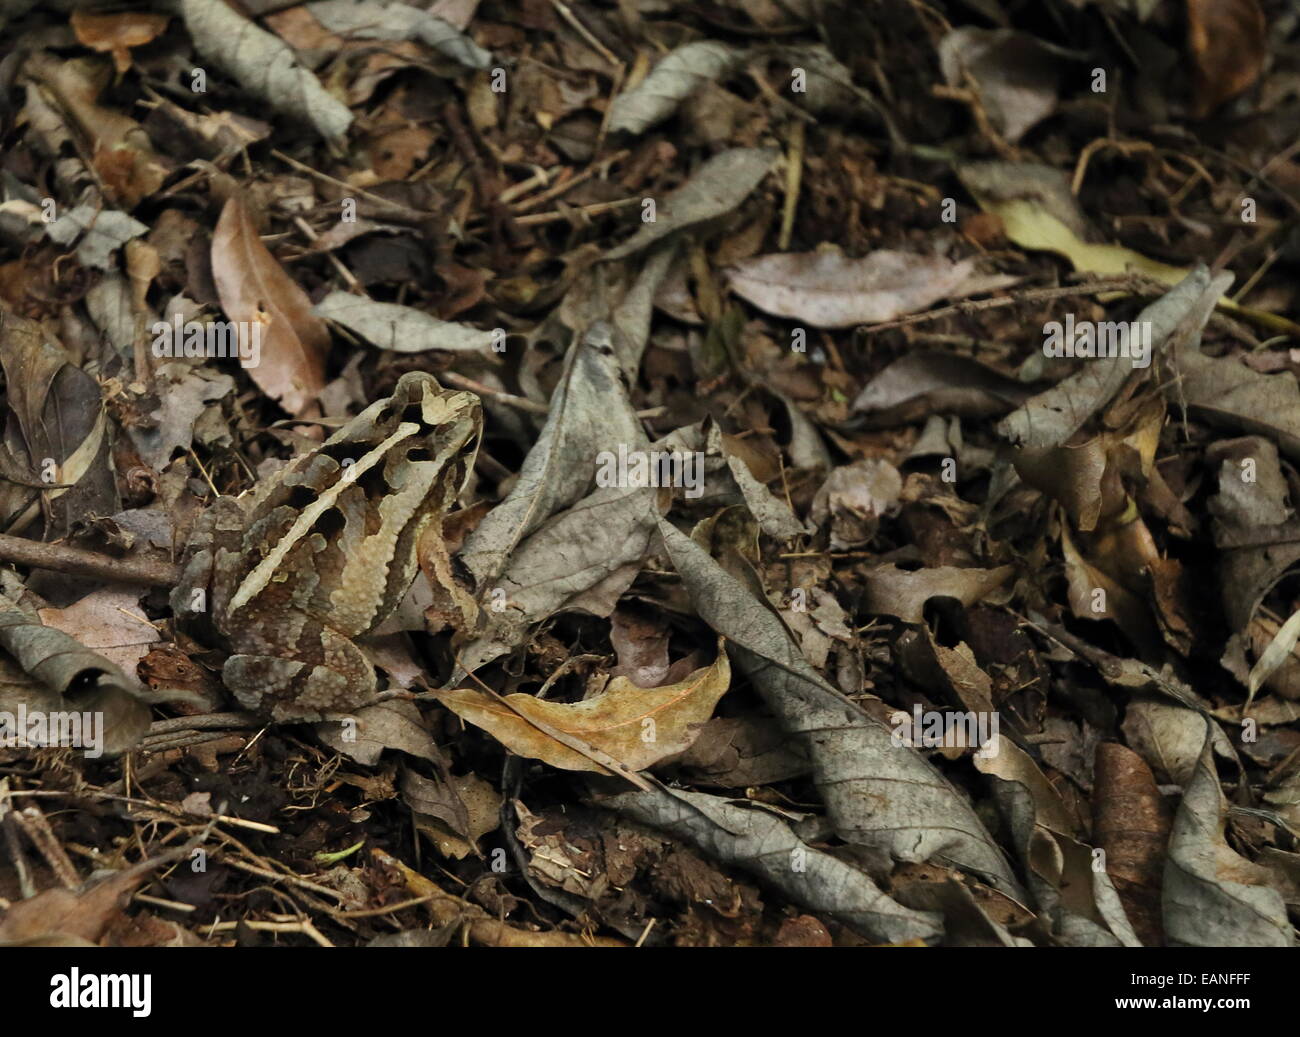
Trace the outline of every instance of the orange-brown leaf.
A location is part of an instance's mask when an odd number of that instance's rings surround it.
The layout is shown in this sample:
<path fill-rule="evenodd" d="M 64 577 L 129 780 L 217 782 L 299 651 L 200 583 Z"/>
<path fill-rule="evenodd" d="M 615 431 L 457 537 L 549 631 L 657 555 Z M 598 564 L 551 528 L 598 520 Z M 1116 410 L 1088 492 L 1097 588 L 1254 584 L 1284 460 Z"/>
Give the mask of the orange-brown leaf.
<path fill-rule="evenodd" d="M 1195 72 L 1194 114 L 1199 118 L 1207 116 L 1222 104 L 1248 89 L 1260 77 L 1266 54 L 1266 23 L 1258 0 L 1188 0 L 1188 48 Z"/>
<path fill-rule="evenodd" d="M 604 767 L 547 734 L 541 727 L 553 728 L 639 772 L 690 747 L 731 681 L 727 655 L 720 643 L 718 657 L 711 666 L 699 669 L 677 684 L 644 690 L 622 677 L 614 677 L 601 695 L 576 703 L 551 702 L 524 694 L 511 694 L 500 701 L 474 688 L 462 688 L 438 694 L 441 701 L 461 718 L 485 730 L 513 752 L 568 770 L 606 772 Z"/>
<path fill-rule="evenodd" d="M 232 321 L 262 324 L 259 362 L 248 368 L 253 381 L 292 414 L 299 415 L 318 399 L 324 384 L 325 357 L 330 336 L 323 322 L 311 313 L 312 305 L 307 295 L 288 275 L 263 244 L 248 211 L 236 195 L 226 202 L 214 234 L 211 251 L 213 275 L 222 307 Z"/>
<path fill-rule="evenodd" d="M 139 12 L 127 12 L 103 14 L 74 11 L 71 16 L 71 23 L 79 42 L 95 51 L 111 53 L 118 72 L 125 73 L 131 67 L 130 48 L 151 42 L 165 31 L 169 20 L 168 15 Z"/>

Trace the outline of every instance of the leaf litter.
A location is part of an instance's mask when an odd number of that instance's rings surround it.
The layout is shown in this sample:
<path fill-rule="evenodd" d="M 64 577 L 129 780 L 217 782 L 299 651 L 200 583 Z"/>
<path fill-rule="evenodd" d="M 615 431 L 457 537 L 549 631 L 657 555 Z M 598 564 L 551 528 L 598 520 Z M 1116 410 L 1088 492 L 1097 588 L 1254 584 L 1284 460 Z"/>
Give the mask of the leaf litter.
<path fill-rule="evenodd" d="M 103 714 L 102 753 L 33 744 L 0 746 L 0 944 L 618 945 L 1293 946 L 1300 905 L 1299 338 L 1294 18 L 1259 0 L 917 4 L 638 4 L 173 0 L 126 9 L 0 2 L 0 360 L 9 419 L 0 452 L 0 714 L 80 709 Z M 282 726 L 236 710 L 222 680 L 225 651 L 168 606 L 185 542 L 217 495 L 260 494 L 292 457 L 346 468 L 321 442 L 414 371 L 482 400 L 485 432 L 459 494 L 408 549 L 421 571 L 362 645 L 379 674 L 376 695 L 342 720 Z M 339 510 L 314 524 L 306 545 L 322 559 L 355 518 Z M 165 866 L 202 842 L 214 863 L 202 881 Z M 191 329 L 197 349 L 168 352 L 158 324 Z M 402 470 L 365 465 L 360 484 L 399 486 Z M 113 874 L 94 875 L 64 848 L 89 848 Z M 226 328 L 258 358 L 210 350 Z M 279 519 L 311 506 L 303 485 Z M 138 798 L 106 814 L 128 779 Z"/>

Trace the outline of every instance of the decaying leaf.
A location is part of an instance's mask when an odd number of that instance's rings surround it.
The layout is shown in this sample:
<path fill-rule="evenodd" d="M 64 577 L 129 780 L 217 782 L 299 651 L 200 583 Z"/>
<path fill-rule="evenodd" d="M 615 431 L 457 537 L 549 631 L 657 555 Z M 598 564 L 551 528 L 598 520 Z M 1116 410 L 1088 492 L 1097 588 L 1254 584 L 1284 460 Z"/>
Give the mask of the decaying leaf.
<path fill-rule="evenodd" d="M 200 54 L 236 79 L 239 84 L 276 110 L 314 127 L 323 137 L 333 140 L 341 138 L 352 122 L 352 112 L 324 88 L 313 73 L 298 65 L 292 50 L 277 38 L 239 15 L 222 0 L 179 0 L 179 10 Z"/>
<path fill-rule="evenodd" d="M 169 20 L 169 15 L 140 12 L 127 12 L 108 14 L 74 11 L 70 20 L 79 42 L 95 50 L 110 53 L 119 74 L 125 72 L 131 67 L 130 48 L 146 44 L 154 40 L 165 30 Z"/>
<path fill-rule="evenodd" d="M 770 149 L 738 148 L 722 152 L 706 161 L 684 185 L 656 203 L 653 222 L 644 223 L 631 238 L 605 254 L 605 260 L 618 260 L 634 254 L 672 234 L 695 226 L 730 212 L 746 199 L 776 161 L 778 153 Z"/>
<path fill-rule="evenodd" d="M 7 672 L 0 689 L 3 712 L 10 720 L 22 710 L 34 715 L 59 716 L 65 713 L 78 713 L 83 721 L 94 717 L 91 731 L 82 731 L 88 742 L 82 749 L 116 756 L 134 747 L 147 731 L 151 717 L 144 690 L 111 661 L 83 646 L 65 632 L 45 626 L 29 611 L 0 595 L 0 646 L 8 655 L 3 660 Z M 18 735 L 36 743 L 61 744 L 60 736 L 23 731 Z"/>
<path fill-rule="evenodd" d="M 678 47 L 663 58 L 640 84 L 614 99 L 609 118 L 610 132 L 622 131 L 632 134 L 639 134 L 670 117 L 683 100 L 705 84 L 726 75 L 742 61 L 745 53 L 724 44 L 711 41 L 698 41 Z"/>
<path fill-rule="evenodd" d="M 1266 20 L 1258 0 L 1186 0 L 1188 49 L 1195 71 L 1195 115 L 1204 118 L 1226 101 L 1244 92 L 1258 79 L 1267 56 Z"/>
<path fill-rule="evenodd" d="M 403 3 L 384 0 L 319 0 L 306 5 L 307 10 L 332 33 L 359 39 L 402 40 L 419 39 L 443 55 L 471 69 L 484 69 L 492 64 L 492 55 L 477 45 L 469 36 L 434 13 Z"/>
<path fill-rule="evenodd" d="M 961 298 L 998 288 L 1016 280 L 1008 277 L 984 277 L 975 273 L 974 260 L 951 261 L 943 257 L 887 250 L 879 250 L 859 259 L 846 258 L 838 249 L 799 254 L 783 253 L 760 256 L 741 262 L 728 271 L 728 280 L 736 293 L 767 312 L 822 328 L 840 328 L 881 322 L 919 311 L 944 298 Z"/>
<path fill-rule="evenodd" d="M 689 592 L 696 611 L 717 632 L 728 639 L 739 666 L 789 733 L 806 741 L 818 786 L 838 835 L 846 841 L 876 851 L 882 870 L 890 860 L 921 861 L 938 858 L 969 870 L 996 887 L 1015 895 L 1020 887 L 975 814 L 954 789 L 914 749 L 894 744 L 892 733 L 838 693 L 803 659 L 778 617 L 684 535 L 662 520 L 660 528 L 668 554 Z"/>
<path fill-rule="evenodd" d="M 605 771 L 597 763 L 555 740 L 529 720 L 538 720 L 614 757 L 632 770 L 643 770 L 687 749 L 730 684 L 730 666 L 720 641 L 718 658 L 708 667 L 699 669 L 678 683 L 651 689 L 639 688 L 623 677 L 614 677 L 601 694 L 577 703 L 554 702 L 518 693 L 499 701 L 471 687 L 440 692 L 439 700 L 461 718 L 488 731 L 512 751 L 566 770 Z"/>
<path fill-rule="evenodd" d="M 980 601 L 1007 582 L 1015 571 L 1009 565 L 993 569 L 940 567 L 910 571 L 887 565 L 870 570 L 867 581 L 867 593 L 862 607 L 869 613 L 892 615 L 906 622 L 919 623 L 924 621 L 924 605 L 933 598 L 952 598 L 966 605 Z"/>
<path fill-rule="evenodd" d="M 949 32 L 939 43 L 940 65 L 949 86 L 965 87 L 967 75 L 975 81 L 984 108 L 995 127 L 1009 143 L 1014 144 L 1031 128 L 1055 110 L 1065 52 L 1045 44 L 1029 34 L 1009 29 L 988 30 L 964 26 Z"/>
<path fill-rule="evenodd" d="M 1282 896 L 1273 886 L 1270 871 L 1241 857 L 1226 844 L 1224 830 L 1227 808 L 1214 766 L 1211 739 L 1207 734 L 1173 823 L 1163 881 L 1163 924 L 1169 944 L 1176 946 L 1294 946 L 1294 936 Z"/>
<path fill-rule="evenodd" d="M 905 908 L 882 893 L 865 873 L 801 841 L 783 820 L 759 807 L 744 806 L 723 798 L 679 790 L 666 789 L 622 794 L 600 802 L 695 845 L 714 859 L 747 869 L 782 890 L 813 911 L 826 913 L 874 940 L 891 943 L 936 937 L 940 931 L 937 915 Z"/>
<path fill-rule="evenodd" d="M 492 331 L 482 331 L 458 323 L 442 321 L 411 307 L 379 302 L 336 290 L 325 297 L 312 311 L 318 317 L 334 320 L 379 348 L 404 353 L 417 353 L 432 350 L 489 352 L 497 337 Z"/>
<path fill-rule="evenodd" d="M 1160 946 L 1163 942 L 1160 907 L 1163 866 L 1171 819 L 1150 770 L 1137 754 L 1117 743 L 1108 742 L 1097 745 L 1093 818 L 1094 835 L 1098 848 L 1105 852 L 1105 870 L 1110 876 L 1134 929 L 1145 946 Z"/>
<path fill-rule="evenodd" d="M 260 333 L 260 361 L 249 368 L 250 374 L 263 390 L 296 416 L 315 403 L 324 385 L 324 355 L 329 343 L 329 334 L 321 320 L 313 314 L 310 300 L 263 245 L 250 215 L 238 197 L 232 196 L 225 206 L 212 240 L 212 271 L 223 308 L 230 319 L 244 324 L 240 332 L 241 351 L 250 348 L 244 341 L 251 338 L 254 324 Z"/>

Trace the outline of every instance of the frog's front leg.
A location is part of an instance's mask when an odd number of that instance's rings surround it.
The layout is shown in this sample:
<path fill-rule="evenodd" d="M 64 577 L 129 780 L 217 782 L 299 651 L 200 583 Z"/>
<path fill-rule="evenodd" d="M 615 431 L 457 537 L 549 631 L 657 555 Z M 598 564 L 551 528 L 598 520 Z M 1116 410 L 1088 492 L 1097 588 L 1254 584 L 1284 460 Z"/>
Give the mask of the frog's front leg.
<path fill-rule="evenodd" d="M 320 635 L 320 662 L 310 662 L 263 654 L 236 654 L 228 657 L 223 668 L 223 681 L 241 705 L 279 722 L 311 722 L 352 714 L 375 694 L 377 685 L 372 664 L 363 651 L 349 639 L 328 628 L 322 628 Z"/>

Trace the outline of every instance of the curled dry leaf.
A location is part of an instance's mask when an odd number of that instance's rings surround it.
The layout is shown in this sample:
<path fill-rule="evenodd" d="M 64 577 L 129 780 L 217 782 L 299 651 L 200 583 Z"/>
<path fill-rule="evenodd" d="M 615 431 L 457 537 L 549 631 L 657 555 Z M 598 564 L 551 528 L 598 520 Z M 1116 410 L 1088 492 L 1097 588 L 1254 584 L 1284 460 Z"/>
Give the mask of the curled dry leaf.
<path fill-rule="evenodd" d="M 1136 946 L 1138 942 L 1107 872 L 1094 868 L 1092 849 L 1080 840 L 1081 832 L 1054 786 L 1026 753 L 1007 738 L 997 736 L 988 753 L 977 753 L 972 759 L 977 769 L 995 779 L 992 789 L 1019 853 L 1029 887 L 1043 914 L 1050 920 L 1057 939 L 1065 945 L 1100 946 Z"/>
<path fill-rule="evenodd" d="M 894 861 L 925 861 L 934 858 L 971 871 L 1004 892 L 1016 897 L 1021 889 L 997 847 L 967 801 L 915 750 L 894 744 L 892 732 L 834 689 L 807 663 L 778 616 L 717 563 L 710 555 L 663 519 L 659 526 L 666 550 L 700 617 L 729 642 L 737 663 L 785 729 L 805 742 L 812 761 L 815 783 L 826 804 L 832 824 L 840 838 L 874 852 L 873 867 L 887 874 Z"/>
<path fill-rule="evenodd" d="M 705 84 L 726 75 L 740 63 L 745 53 L 727 45 L 711 41 L 698 41 L 678 47 L 663 58 L 640 84 L 616 97 L 610 108 L 609 131 L 639 134 L 670 117 L 684 100 Z"/>
<path fill-rule="evenodd" d="M 64 213 L 47 227 L 48 236 L 59 244 L 69 245 L 80 237 L 76 256 L 83 266 L 106 271 L 110 267 L 112 254 L 132 239 L 144 234 L 149 228 L 121 211 L 98 209 L 89 205 L 80 205 Z"/>
<path fill-rule="evenodd" d="M 501 702 L 472 687 L 439 692 L 439 700 L 461 718 L 489 732 L 513 752 L 568 770 L 605 772 L 605 768 L 551 737 L 529 720 L 538 720 L 607 754 L 633 770 L 643 770 L 688 748 L 730 684 L 730 666 L 720 640 L 715 663 L 695 671 L 681 682 L 652 689 L 639 688 L 625 677 L 614 677 L 601 694 L 577 703 L 552 702 L 523 694 L 511 694 Z"/>
<path fill-rule="evenodd" d="M 324 360 L 330 336 L 323 322 L 314 315 L 308 296 L 287 274 L 263 244 L 248 211 L 236 195 L 226 202 L 213 237 L 211 251 L 213 275 L 223 309 L 231 320 L 244 324 L 240 332 L 241 351 L 247 348 L 245 338 L 254 324 L 261 327 L 260 361 L 248 369 L 256 384 L 292 414 L 299 415 L 316 402 L 324 385 Z"/>
<path fill-rule="evenodd" d="M 881 518 L 897 507 L 903 484 L 902 477 L 896 468 L 886 460 L 877 458 L 860 460 L 832 470 L 813 498 L 810 517 L 820 527 L 830 524 L 830 545 L 833 551 L 858 547 L 870 541 L 875 535 Z"/>
<path fill-rule="evenodd" d="M 705 222 L 732 211 L 746 199 L 777 160 L 779 154 L 775 149 L 737 148 L 722 152 L 706 161 L 684 185 L 658 202 L 653 222 L 644 223 L 630 239 L 606 253 L 605 260 L 616 260 L 635 254 L 669 235 Z"/>
<path fill-rule="evenodd" d="M 1032 398 L 998 425 L 998 432 L 1017 445 L 1040 449 L 1062 445 L 1096 413 L 1107 405 L 1135 370 L 1134 359 L 1128 356 L 1095 357 L 1060 383 Z M 1188 274 L 1177 286 L 1142 310 L 1136 321 L 1150 323 L 1150 347 L 1153 359 L 1176 333 L 1179 344 L 1197 343 L 1216 302 L 1231 282 L 1231 274 L 1224 273 L 1214 277 L 1202 266 Z"/>
<path fill-rule="evenodd" d="M 924 623 L 924 605 L 933 598 L 952 598 L 967 606 L 982 600 L 1009 580 L 1015 572 L 1013 566 L 1001 566 L 993 569 L 965 568 L 946 566 L 910 571 L 900 569 L 891 564 L 868 571 L 866 593 L 862 607 L 866 613 L 892 615 L 906 622 Z"/>
<path fill-rule="evenodd" d="M 977 84 L 981 102 L 992 124 L 1013 145 L 1031 128 L 1055 110 L 1062 71 L 1063 52 L 1026 33 L 1008 29 L 986 29 L 963 27 L 950 31 L 939 43 L 940 65 L 947 83 L 955 87 L 966 87 L 968 74 Z"/>
<path fill-rule="evenodd" d="M 168 15 L 135 11 L 108 14 L 74 11 L 70 20 L 78 41 L 94 50 L 111 54 L 118 73 L 125 73 L 131 66 L 130 48 L 147 44 L 163 33 L 170 19 Z"/>
<path fill-rule="evenodd" d="M 418 39 L 432 47 L 441 54 L 471 69 L 486 69 L 492 64 L 492 55 L 478 45 L 465 33 L 435 14 L 404 3 L 390 3 L 385 0 L 319 0 L 306 5 L 307 10 L 328 30 L 339 35 L 360 39 L 401 40 Z"/>
<path fill-rule="evenodd" d="M 935 351 L 915 350 L 892 362 L 866 384 L 853 403 L 854 411 L 865 414 L 869 425 L 890 426 L 909 423 L 935 413 L 955 414 L 964 417 L 983 417 L 1000 414 L 1020 405 L 1033 394 L 1030 387 L 970 358 Z"/>
<path fill-rule="evenodd" d="M 1174 946 L 1257 946 L 1294 947 L 1294 936 L 1282 895 L 1273 886 L 1272 872 L 1236 854 L 1224 839 L 1227 807 L 1214 766 L 1209 729 L 1173 823 L 1163 881 L 1163 923 L 1168 942 Z M 1206 729 L 1216 728 L 1212 722 L 1205 722 Z"/>
<path fill-rule="evenodd" d="M 838 328 L 881 322 L 924 309 L 943 298 L 961 298 L 1010 284 L 1015 277 L 984 277 L 976 274 L 973 260 L 951 261 L 943 257 L 881 249 L 857 260 L 849 258 L 836 249 L 807 253 L 776 253 L 745 260 L 728 270 L 728 280 L 736 293 L 766 312 L 804 322 L 818 328 Z"/>
<path fill-rule="evenodd" d="M 344 136 L 353 118 L 348 108 L 326 91 L 314 74 L 298 65 L 293 52 L 286 44 L 239 15 L 222 0 L 179 0 L 179 9 L 199 53 L 207 60 L 226 71 L 246 89 L 278 111 L 312 126 L 326 139 L 337 140 Z"/>
<path fill-rule="evenodd" d="M 934 939 L 943 931 L 939 914 L 906 908 L 882 892 L 865 873 L 838 858 L 802 842 L 781 818 L 766 810 L 719 797 L 680 790 L 658 789 L 625 794 L 599 801 L 599 805 L 609 807 L 691 843 L 714 860 L 746 869 L 813 911 L 834 918 L 872 940 L 887 943 Z"/>
<path fill-rule="evenodd" d="M 21 706 L 32 713 L 54 714 L 68 711 L 96 716 L 102 752 L 115 757 L 135 746 L 148 730 L 151 715 L 141 687 L 113 663 L 61 631 L 43 625 L 26 609 L 0 594 L 0 647 L 12 658 L 4 660 L 6 672 L 0 678 L 0 705 L 10 721 Z"/>
<path fill-rule="evenodd" d="M 1258 0 L 1187 0 L 1188 51 L 1195 71 L 1194 114 L 1199 118 L 1206 117 L 1222 104 L 1247 90 L 1259 78 L 1267 56 L 1266 20 Z"/>
<path fill-rule="evenodd" d="M 1094 771 L 1093 830 L 1097 846 L 1105 852 L 1105 866 L 1138 936 L 1146 946 L 1160 946 L 1163 942 L 1160 909 L 1163 866 L 1171 820 L 1150 769 L 1136 753 L 1118 743 L 1104 742 L 1097 746 Z"/>
<path fill-rule="evenodd" d="M 635 448 L 644 442 L 644 434 L 629 401 L 612 343 L 611 328 L 605 323 L 594 324 L 570 349 L 562 379 L 553 394 L 546 422 L 523 463 L 518 479 L 505 500 L 496 506 L 468 538 L 460 557 L 474 574 L 481 591 L 487 589 L 504 568 L 508 558 L 521 541 L 555 513 L 577 503 L 589 490 L 600 450 L 617 450 L 619 442 Z"/>

